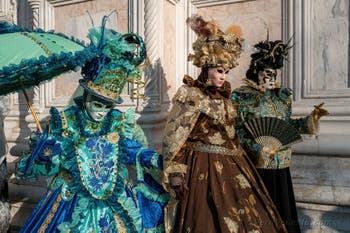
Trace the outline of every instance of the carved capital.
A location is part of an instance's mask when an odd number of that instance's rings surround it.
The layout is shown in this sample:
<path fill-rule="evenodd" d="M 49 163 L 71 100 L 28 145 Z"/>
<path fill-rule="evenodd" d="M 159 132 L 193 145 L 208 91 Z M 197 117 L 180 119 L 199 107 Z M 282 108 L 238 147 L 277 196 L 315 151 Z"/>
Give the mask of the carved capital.
<path fill-rule="evenodd" d="M 176 5 L 177 3 L 181 1 L 182 0 L 166 0 L 172 4 Z"/>
<path fill-rule="evenodd" d="M 33 19 L 32 17 L 33 23 L 32 21 L 33 25 L 33 28 L 37 28 L 41 25 L 39 25 L 40 19 L 39 20 L 40 16 L 40 9 L 39 11 L 41 2 L 40 0 L 28 0 L 28 4 L 31 8 L 33 13 Z"/>
<path fill-rule="evenodd" d="M 30 7 L 34 10 L 38 9 L 40 6 L 41 1 L 39 0 L 28 0 L 28 3 Z"/>

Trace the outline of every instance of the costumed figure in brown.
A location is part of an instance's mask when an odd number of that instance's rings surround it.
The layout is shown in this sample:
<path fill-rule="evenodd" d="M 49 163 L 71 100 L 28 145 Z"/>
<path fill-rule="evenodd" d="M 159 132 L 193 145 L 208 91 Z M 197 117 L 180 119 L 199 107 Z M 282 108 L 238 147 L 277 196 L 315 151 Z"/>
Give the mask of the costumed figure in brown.
<path fill-rule="evenodd" d="M 173 98 L 171 110 L 165 131 L 163 145 L 164 167 L 164 185 L 176 198 L 174 212 L 169 211 L 172 203 L 169 203 L 167 217 L 173 216 L 172 229 L 167 228 L 168 231 L 177 232 L 213 233 L 228 232 L 269 232 L 286 232 L 276 209 L 254 167 L 241 147 L 235 132 L 235 121 L 236 113 L 230 99 L 230 84 L 225 80 L 230 69 L 234 68 L 241 53 L 243 40 L 238 26 L 232 26 L 225 33 L 219 29 L 215 21 L 207 22 L 199 16 L 194 16 L 186 20 L 199 37 L 193 44 L 194 54 L 189 54 L 189 59 L 193 61 L 193 64 L 202 69 L 199 77 L 195 80 L 188 76 L 184 77 L 184 85 L 180 87 Z"/>

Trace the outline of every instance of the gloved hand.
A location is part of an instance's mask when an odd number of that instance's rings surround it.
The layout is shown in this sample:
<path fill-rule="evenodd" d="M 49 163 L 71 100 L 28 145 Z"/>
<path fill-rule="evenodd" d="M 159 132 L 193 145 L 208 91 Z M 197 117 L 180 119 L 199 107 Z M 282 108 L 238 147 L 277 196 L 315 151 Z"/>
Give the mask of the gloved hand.
<path fill-rule="evenodd" d="M 184 178 L 182 174 L 180 173 L 170 173 L 169 176 L 169 184 L 171 189 L 173 189 L 176 195 L 176 198 L 180 200 L 183 198 L 186 189 L 187 190 L 188 190 L 187 186 L 185 184 Z"/>
<path fill-rule="evenodd" d="M 322 103 L 316 106 L 314 106 L 314 109 L 311 114 L 312 114 L 314 124 L 317 124 L 320 118 L 324 116 L 329 114 L 329 113 L 326 109 L 322 107 L 324 105 L 323 101 Z"/>
<path fill-rule="evenodd" d="M 268 146 L 264 146 L 261 151 L 262 155 L 265 157 L 267 157 L 271 159 L 275 154 L 278 150 L 274 148 L 272 148 Z"/>

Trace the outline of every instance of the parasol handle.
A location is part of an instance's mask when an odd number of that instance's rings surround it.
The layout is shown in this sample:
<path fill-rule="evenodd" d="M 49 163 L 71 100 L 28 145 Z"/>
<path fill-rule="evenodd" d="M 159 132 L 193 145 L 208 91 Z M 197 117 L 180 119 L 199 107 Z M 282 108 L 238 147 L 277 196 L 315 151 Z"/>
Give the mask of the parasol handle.
<path fill-rule="evenodd" d="M 37 116 L 34 110 L 32 105 L 29 101 L 29 99 L 27 93 L 23 84 L 20 78 L 19 81 L 20 84 L 24 95 L 29 108 L 34 118 L 34 120 L 38 129 L 41 134 L 43 133 L 43 131 Z"/>

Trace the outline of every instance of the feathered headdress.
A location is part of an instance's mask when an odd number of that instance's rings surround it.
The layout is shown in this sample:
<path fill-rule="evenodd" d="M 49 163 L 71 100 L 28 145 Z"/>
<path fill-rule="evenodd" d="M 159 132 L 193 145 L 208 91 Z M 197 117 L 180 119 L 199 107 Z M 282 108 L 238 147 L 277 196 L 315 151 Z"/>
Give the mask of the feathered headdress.
<path fill-rule="evenodd" d="M 225 32 L 222 31 L 214 20 L 210 21 L 205 21 L 200 15 L 195 15 L 187 19 L 187 23 L 191 28 L 198 36 L 197 40 L 192 45 L 195 54 L 189 54 L 188 60 L 192 60 L 194 65 L 201 68 L 208 67 L 214 67 L 221 66 L 225 68 L 232 68 L 238 65 L 237 61 L 241 53 L 243 40 L 240 26 L 232 26 Z"/>
<path fill-rule="evenodd" d="M 288 50 L 294 46 L 289 46 L 289 41 L 285 45 L 281 40 L 271 41 L 267 40 L 259 42 L 253 46 L 257 51 L 251 55 L 251 60 L 249 68 L 246 74 L 247 78 L 254 81 L 258 84 L 258 73 L 263 70 L 267 68 L 275 69 L 279 69 L 283 67 L 285 59 L 287 61 Z"/>
<path fill-rule="evenodd" d="M 142 64 L 146 58 L 146 50 L 144 42 L 141 37 L 134 33 L 122 34 L 110 29 L 105 28 L 107 16 L 105 16 L 101 27 L 95 27 L 89 30 L 89 37 L 92 43 L 98 50 L 98 56 L 90 62 L 85 64 L 82 69 L 83 79 L 80 80 L 80 84 L 86 91 L 95 95 L 105 100 L 116 103 L 121 103 L 122 101 L 120 95 L 126 83 L 133 83 L 140 84 L 141 72 Z"/>

